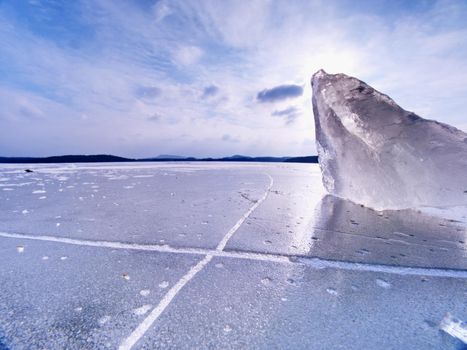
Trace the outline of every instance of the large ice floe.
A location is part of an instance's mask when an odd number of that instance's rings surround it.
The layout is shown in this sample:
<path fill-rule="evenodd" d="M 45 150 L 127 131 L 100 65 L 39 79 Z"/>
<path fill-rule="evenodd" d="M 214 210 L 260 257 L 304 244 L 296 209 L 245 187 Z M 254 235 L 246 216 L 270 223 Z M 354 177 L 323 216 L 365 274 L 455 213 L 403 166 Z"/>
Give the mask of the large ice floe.
<path fill-rule="evenodd" d="M 424 207 L 441 207 L 463 205 L 467 205 L 467 134 L 453 127 L 436 121 L 424 119 L 413 113 L 402 109 L 391 98 L 359 80 L 344 74 L 328 74 L 321 70 L 313 75 L 312 82 L 313 95 L 312 99 L 316 130 L 317 145 L 324 186 L 329 193 L 378 210 Z"/>

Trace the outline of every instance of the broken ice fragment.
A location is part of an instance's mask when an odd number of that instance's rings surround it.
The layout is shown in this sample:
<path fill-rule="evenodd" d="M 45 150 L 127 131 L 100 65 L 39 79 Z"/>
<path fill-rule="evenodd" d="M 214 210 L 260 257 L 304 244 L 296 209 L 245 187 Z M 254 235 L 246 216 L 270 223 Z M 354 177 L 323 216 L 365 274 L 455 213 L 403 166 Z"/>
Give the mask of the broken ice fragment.
<path fill-rule="evenodd" d="M 105 316 L 104 316 L 98 320 L 98 323 L 101 325 L 103 325 L 109 321 L 110 321 L 111 317 L 107 315 Z"/>
<path fill-rule="evenodd" d="M 391 286 L 392 285 L 388 282 L 382 279 L 378 279 L 380 278 L 376 279 L 376 284 L 381 287 L 387 289 L 389 289 Z"/>
<path fill-rule="evenodd" d="M 441 322 L 439 326 L 440 329 L 450 335 L 460 340 L 467 345 L 467 323 L 460 320 L 447 313 Z"/>
<path fill-rule="evenodd" d="M 140 291 L 139 294 L 144 297 L 148 296 L 150 294 L 150 290 L 148 289 L 144 289 Z"/>
<path fill-rule="evenodd" d="M 467 196 L 463 193 L 467 187 L 467 134 L 451 126 L 431 120 L 426 120 L 401 108 L 388 96 L 379 92 L 360 80 L 343 74 L 332 75 L 321 70 L 313 75 L 312 82 L 313 97 L 312 101 L 315 120 L 317 148 L 324 186 L 329 193 L 378 210 L 410 208 L 424 206 L 451 206 L 467 204 Z"/>
<path fill-rule="evenodd" d="M 164 281 L 159 284 L 159 288 L 164 289 L 168 287 L 169 286 L 169 282 L 168 281 Z"/>
<path fill-rule="evenodd" d="M 146 314 L 152 307 L 152 305 L 150 304 L 146 304 L 142 306 L 133 310 L 133 313 L 138 316 Z"/>

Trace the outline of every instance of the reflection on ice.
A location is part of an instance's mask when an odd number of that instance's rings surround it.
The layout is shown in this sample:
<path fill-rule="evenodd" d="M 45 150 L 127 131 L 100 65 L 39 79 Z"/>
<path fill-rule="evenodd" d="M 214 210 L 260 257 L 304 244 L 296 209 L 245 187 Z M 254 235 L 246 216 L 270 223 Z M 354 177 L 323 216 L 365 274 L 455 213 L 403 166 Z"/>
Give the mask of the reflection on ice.
<path fill-rule="evenodd" d="M 310 242 L 311 249 L 309 255 L 345 260 L 373 262 L 395 265 L 435 267 L 466 268 L 467 253 L 466 246 L 467 224 L 449 219 L 445 219 L 415 210 L 400 210 L 379 212 L 333 196 L 329 195 L 323 197 L 316 212 L 315 227 Z"/>

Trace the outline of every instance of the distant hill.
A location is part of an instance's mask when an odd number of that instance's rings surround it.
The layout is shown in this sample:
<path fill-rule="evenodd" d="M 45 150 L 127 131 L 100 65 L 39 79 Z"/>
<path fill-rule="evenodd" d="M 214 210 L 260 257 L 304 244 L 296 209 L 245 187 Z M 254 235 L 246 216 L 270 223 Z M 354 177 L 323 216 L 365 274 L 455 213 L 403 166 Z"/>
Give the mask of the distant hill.
<path fill-rule="evenodd" d="M 146 158 L 143 160 L 150 160 L 173 159 L 185 159 L 188 157 L 176 155 L 168 155 L 162 154 L 156 157 L 150 158 Z"/>
<path fill-rule="evenodd" d="M 265 156 L 261 157 L 253 157 L 240 155 L 236 155 L 228 157 L 216 158 L 203 158 L 185 157 L 169 155 L 162 155 L 152 158 L 137 159 L 127 158 L 111 155 L 65 155 L 61 156 L 41 157 L 0 157 L 0 163 L 14 163 L 18 164 L 23 163 L 75 163 L 98 162 L 152 162 L 175 161 L 180 161 L 231 162 L 284 162 L 307 163 L 318 163 L 318 156 L 294 157 L 269 157 Z"/>
<path fill-rule="evenodd" d="M 135 161 L 134 159 L 130 159 L 122 157 L 111 155 L 65 155 L 61 156 L 41 157 L 0 157 L 0 163 L 73 163 L 96 162 L 122 162 Z"/>
<path fill-rule="evenodd" d="M 304 156 L 302 157 L 293 157 L 287 158 L 284 162 L 303 163 L 318 163 L 318 156 Z"/>

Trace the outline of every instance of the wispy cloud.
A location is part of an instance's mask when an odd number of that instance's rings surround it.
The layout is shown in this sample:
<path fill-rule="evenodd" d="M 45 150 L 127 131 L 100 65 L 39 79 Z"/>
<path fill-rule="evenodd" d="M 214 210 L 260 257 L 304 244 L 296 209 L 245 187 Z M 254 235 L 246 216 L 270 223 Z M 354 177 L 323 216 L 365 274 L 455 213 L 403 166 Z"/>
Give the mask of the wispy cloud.
<path fill-rule="evenodd" d="M 202 56 L 203 54 L 203 50 L 198 47 L 194 46 L 181 46 L 174 50 L 173 52 L 173 56 L 176 62 L 177 62 L 183 65 L 190 65 L 198 62 Z"/>
<path fill-rule="evenodd" d="M 286 124 L 290 124 L 294 122 L 296 118 L 300 115 L 300 112 L 298 108 L 294 106 L 291 106 L 287 108 L 282 110 L 277 110 L 271 113 L 272 116 L 280 117 L 285 118 L 286 122 Z"/>
<path fill-rule="evenodd" d="M 204 98 L 208 98 L 216 95 L 219 93 L 219 89 L 217 86 L 213 85 L 208 85 L 210 86 L 206 86 L 204 89 L 201 97 Z"/>
<path fill-rule="evenodd" d="M 137 97 L 151 99 L 153 99 L 161 95 L 162 90 L 160 88 L 153 86 L 141 86 L 136 89 L 136 93 Z"/>

